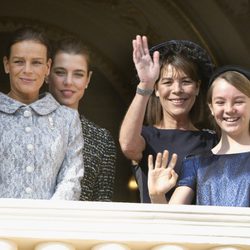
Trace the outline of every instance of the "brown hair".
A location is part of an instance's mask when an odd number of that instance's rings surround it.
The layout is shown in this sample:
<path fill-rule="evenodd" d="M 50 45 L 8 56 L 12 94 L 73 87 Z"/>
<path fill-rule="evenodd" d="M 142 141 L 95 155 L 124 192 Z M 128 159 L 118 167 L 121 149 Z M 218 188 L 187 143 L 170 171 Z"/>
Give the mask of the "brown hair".
<path fill-rule="evenodd" d="M 208 104 L 212 104 L 212 99 L 214 84 L 215 80 L 219 79 L 223 79 L 233 86 L 245 95 L 249 97 L 250 99 L 250 81 L 246 76 L 241 73 L 240 73 L 237 71 L 226 71 L 214 78 L 208 90 L 207 97 L 207 102 Z M 215 128 L 217 133 L 220 135 L 221 133 L 221 131 L 219 127 L 214 120 L 211 114 L 211 116 L 213 123 L 212 123 Z M 249 122 L 249 133 L 250 131 L 250 120 Z"/>
<path fill-rule="evenodd" d="M 52 60 L 52 64 L 55 57 L 58 53 L 62 52 L 70 54 L 79 55 L 84 55 L 86 59 L 88 68 L 88 74 L 90 70 L 90 51 L 87 46 L 85 46 L 81 40 L 76 37 L 70 36 L 68 36 L 56 42 L 53 47 Z"/>
<path fill-rule="evenodd" d="M 45 46 L 47 50 L 47 61 L 50 57 L 51 53 L 51 47 L 50 42 L 49 40 L 44 32 L 36 28 L 27 26 L 28 27 L 23 27 L 19 29 L 18 29 L 12 33 L 7 42 L 7 44 L 5 50 L 5 55 L 8 59 L 9 58 L 11 51 L 11 49 L 12 45 L 16 44 L 16 43 L 24 41 L 35 41 Z"/>
<path fill-rule="evenodd" d="M 198 84 L 199 80 L 201 82 L 201 86 L 199 94 L 196 98 L 195 102 L 191 110 L 189 115 L 192 123 L 199 127 L 204 119 L 204 110 L 206 106 L 204 101 L 206 94 L 206 88 L 202 88 L 202 81 L 198 68 L 197 64 L 185 57 L 180 55 L 172 55 L 161 60 L 161 65 L 160 76 L 164 69 L 169 65 L 173 66 L 177 72 L 183 72 L 194 81 Z M 150 97 L 147 107 L 146 114 L 146 118 L 145 120 L 148 125 L 159 125 L 163 118 L 163 112 L 161 104 L 159 98 L 153 93 Z M 158 85 L 159 78 L 156 83 Z"/>

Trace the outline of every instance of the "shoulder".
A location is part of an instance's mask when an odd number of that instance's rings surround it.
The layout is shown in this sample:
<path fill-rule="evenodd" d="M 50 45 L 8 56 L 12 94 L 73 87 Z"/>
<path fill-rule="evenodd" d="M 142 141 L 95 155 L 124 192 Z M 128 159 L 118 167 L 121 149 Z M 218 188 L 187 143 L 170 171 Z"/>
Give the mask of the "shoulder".
<path fill-rule="evenodd" d="M 142 129 L 142 135 L 148 137 L 146 136 L 156 135 L 160 133 L 160 129 L 157 128 L 153 126 L 149 125 L 145 126 L 143 126 Z"/>
<path fill-rule="evenodd" d="M 90 136 L 94 139 L 95 138 L 102 138 L 102 140 L 111 141 L 113 141 L 113 138 L 109 130 L 106 129 L 101 127 L 95 123 L 91 121 L 82 115 L 80 115 L 80 118 L 82 126 L 84 136 Z"/>
<path fill-rule="evenodd" d="M 203 159 L 211 156 L 212 155 L 212 151 L 210 150 L 206 150 L 201 153 L 193 154 L 189 154 L 186 156 L 185 156 L 184 160 L 187 161 L 185 160 L 192 161 L 199 161 Z"/>
<path fill-rule="evenodd" d="M 80 118 L 79 117 L 78 111 L 60 104 L 57 101 L 50 93 L 43 93 L 37 101 L 31 104 L 31 106 L 38 114 L 43 115 L 48 115 L 53 113 L 59 116 L 64 116 L 65 121 L 66 120 L 69 120 L 69 118 L 76 117 Z"/>
<path fill-rule="evenodd" d="M 203 132 L 205 134 L 212 135 L 216 135 L 216 132 L 214 130 L 206 129 L 202 129 L 201 132 Z"/>

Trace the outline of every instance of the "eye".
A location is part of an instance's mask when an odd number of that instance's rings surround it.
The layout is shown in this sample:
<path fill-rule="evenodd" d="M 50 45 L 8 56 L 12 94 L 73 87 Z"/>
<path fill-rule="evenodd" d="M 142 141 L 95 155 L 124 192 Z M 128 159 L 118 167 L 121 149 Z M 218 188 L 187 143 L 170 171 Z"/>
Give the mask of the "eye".
<path fill-rule="evenodd" d="M 193 84 L 193 81 L 190 79 L 184 79 L 182 82 L 183 85 L 188 85 Z"/>
<path fill-rule="evenodd" d="M 164 85 L 171 86 L 173 82 L 174 81 L 169 80 L 165 80 L 160 83 Z"/>
<path fill-rule="evenodd" d="M 84 77 L 84 74 L 80 73 L 76 73 L 73 75 L 77 78 L 81 78 Z"/>
<path fill-rule="evenodd" d="M 242 100 L 237 100 L 239 101 L 235 101 L 235 104 L 241 104 L 246 103 Z"/>
<path fill-rule="evenodd" d="M 16 59 L 18 60 L 14 60 L 13 63 L 17 65 L 21 65 L 25 62 L 22 60 Z"/>
<path fill-rule="evenodd" d="M 33 64 L 36 65 L 41 65 L 44 64 L 40 61 L 33 61 Z"/>
<path fill-rule="evenodd" d="M 218 100 L 214 102 L 216 103 L 214 104 L 221 105 L 222 105 L 226 102 Z"/>
<path fill-rule="evenodd" d="M 66 74 L 66 72 L 61 70 L 58 70 L 54 71 L 55 74 L 59 76 L 65 76 Z"/>

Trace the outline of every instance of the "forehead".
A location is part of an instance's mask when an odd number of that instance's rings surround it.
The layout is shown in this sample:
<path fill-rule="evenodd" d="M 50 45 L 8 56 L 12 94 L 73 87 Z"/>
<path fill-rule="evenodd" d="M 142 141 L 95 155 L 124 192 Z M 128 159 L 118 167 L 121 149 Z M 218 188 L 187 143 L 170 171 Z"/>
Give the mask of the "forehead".
<path fill-rule="evenodd" d="M 16 43 L 11 46 L 10 56 L 24 57 L 28 56 L 41 57 L 46 57 L 47 55 L 47 47 L 39 42 L 31 40 L 25 40 Z"/>
<path fill-rule="evenodd" d="M 45 52 L 43 51 L 47 52 L 47 47 L 43 44 L 37 41 L 33 40 L 25 40 L 23 41 L 17 42 L 13 44 L 12 44 L 10 48 L 12 53 L 15 52 L 24 50 L 28 49 L 32 50 L 32 53 L 35 50 L 41 52 L 39 51 Z"/>
<path fill-rule="evenodd" d="M 62 67 L 68 69 L 87 69 L 88 67 L 87 59 L 85 55 L 81 54 L 73 54 L 64 52 L 60 52 L 55 55 L 53 63 L 53 67 Z"/>
<path fill-rule="evenodd" d="M 187 77 L 187 75 L 183 70 L 175 68 L 174 66 L 170 64 L 165 64 L 167 65 L 164 65 L 161 71 L 161 76 L 165 78 L 165 77 L 168 78 L 180 78 Z"/>
<path fill-rule="evenodd" d="M 225 98 L 235 96 L 245 96 L 245 94 L 243 93 L 231 84 L 224 79 L 222 78 L 217 78 L 213 83 L 213 88 L 212 95 L 214 98 L 219 97 L 223 97 Z"/>

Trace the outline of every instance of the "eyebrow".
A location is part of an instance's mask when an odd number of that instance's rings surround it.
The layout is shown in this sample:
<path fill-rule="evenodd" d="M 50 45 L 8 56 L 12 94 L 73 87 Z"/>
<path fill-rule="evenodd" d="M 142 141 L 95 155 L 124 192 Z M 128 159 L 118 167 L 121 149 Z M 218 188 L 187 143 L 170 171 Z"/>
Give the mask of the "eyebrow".
<path fill-rule="evenodd" d="M 243 95 L 239 95 L 232 98 L 234 99 L 245 99 L 246 97 L 244 94 Z M 226 97 L 222 96 L 215 96 L 214 99 L 226 99 Z"/>
<path fill-rule="evenodd" d="M 173 77 L 164 77 L 160 80 L 172 80 L 175 78 Z M 191 81 L 191 78 L 187 76 L 184 76 L 180 78 L 181 80 L 186 79 L 190 79 Z"/>
<path fill-rule="evenodd" d="M 21 56 L 14 56 L 13 55 L 12 60 L 21 59 L 25 60 L 25 58 Z M 39 60 L 44 61 L 44 58 L 38 58 L 40 57 L 36 58 L 32 58 L 32 60 Z"/>
<path fill-rule="evenodd" d="M 59 70 L 57 69 L 62 70 L 68 71 L 65 69 L 67 68 L 62 67 L 53 67 L 53 70 Z M 78 69 L 74 70 L 74 71 L 86 73 L 86 71 L 81 69 Z"/>

